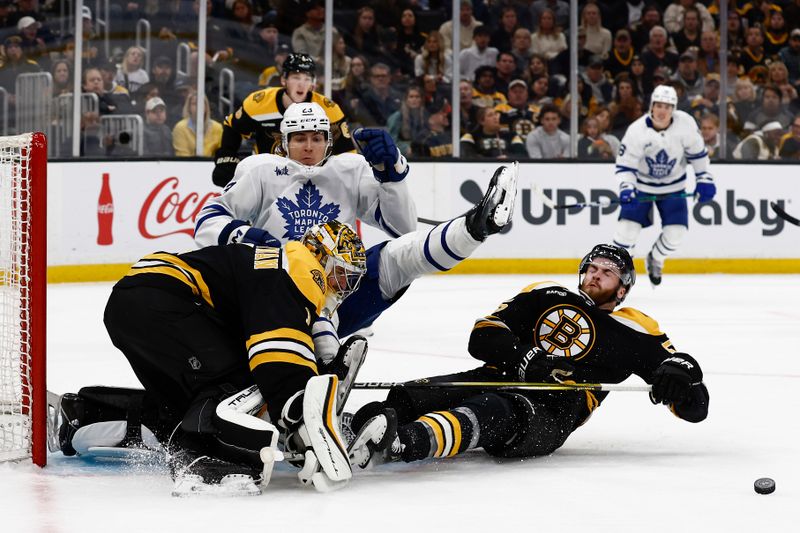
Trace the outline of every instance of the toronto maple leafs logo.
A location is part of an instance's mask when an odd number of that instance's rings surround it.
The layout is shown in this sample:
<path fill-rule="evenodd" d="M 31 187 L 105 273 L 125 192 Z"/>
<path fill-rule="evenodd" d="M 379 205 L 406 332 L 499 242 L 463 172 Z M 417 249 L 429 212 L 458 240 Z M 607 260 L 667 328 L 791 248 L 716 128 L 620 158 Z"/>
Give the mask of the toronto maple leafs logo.
<path fill-rule="evenodd" d="M 317 187 L 308 180 L 295 195 L 296 203 L 285 197 L 278 197 L 276 201 L 277 206 L 285 221 L 285 232 L 282 237 L 291 240 L 300 240 L 307 229 L 315 224 L 323 223 L 338 218 L 340 211 L 340 206 L 332 202 L 324 204 L 322 196 Z"/>
<path fill-rule="evenodd" d="M 648 166 L 650 176 L 657 178 L 663 178 L 670 175 L 674 166 L 676 163 L 677 159 L 672 159 L 670 160 L 666 150 L 662 149 L 656 154 L 655 159 L 646 156 L 645 159 Z"/>

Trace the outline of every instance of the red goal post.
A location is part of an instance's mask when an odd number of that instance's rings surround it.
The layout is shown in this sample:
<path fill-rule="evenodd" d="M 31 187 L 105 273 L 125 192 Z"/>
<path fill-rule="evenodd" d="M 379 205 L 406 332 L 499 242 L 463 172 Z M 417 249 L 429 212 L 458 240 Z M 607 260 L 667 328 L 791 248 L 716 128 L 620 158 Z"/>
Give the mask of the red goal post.
<path fill-rule="evenodd" d="M 0 461 L 31 459 L 36 465 L 45 466 L 47 458 L 46 324 L 46 286 L 47 264 L 46 240 L 47 174 L 47 139 L 41 132 L 0 138 Z"/>

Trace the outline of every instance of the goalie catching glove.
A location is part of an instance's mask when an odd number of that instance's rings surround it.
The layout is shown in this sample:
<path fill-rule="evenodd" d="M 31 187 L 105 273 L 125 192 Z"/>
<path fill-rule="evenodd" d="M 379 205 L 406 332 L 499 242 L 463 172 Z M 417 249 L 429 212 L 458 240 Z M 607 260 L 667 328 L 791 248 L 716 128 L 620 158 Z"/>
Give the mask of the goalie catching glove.
<path fill-rule="evenodd" d="M 401 182 L 409 172 L 409 168 L 406 159 L 400 152 L 390 134 L 384 130 L 372 128 L 360 128 L 353 133 L 353 138 L 357 148 L 371 166 L 375 177 L 380 183 L 393 182 Z"/>

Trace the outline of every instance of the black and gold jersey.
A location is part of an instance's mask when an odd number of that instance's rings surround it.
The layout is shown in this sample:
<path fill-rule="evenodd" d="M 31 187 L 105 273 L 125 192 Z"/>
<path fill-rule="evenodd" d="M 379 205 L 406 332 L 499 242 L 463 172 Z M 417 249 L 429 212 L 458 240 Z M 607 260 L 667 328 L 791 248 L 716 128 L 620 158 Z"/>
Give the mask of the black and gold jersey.
<path fill-rule="evenodd" d="M 503 303 L 492 313 L 476 321 L 470 338 L 469 349 L 471 355 L 501 370 L 509 370 L 517 364 L 521 347 L 536 346 L 553 355 L 567 357 L 576 369 L 569 379 L 585 383 L 620 383 L 634 373 L 649 384 L 657 367 L 675 351 L 670 339 L 660 330 L 657 321 L 634 308 L 621 308 L 611 312 L 599 308 L 586 296 L 573 292 L 554 282 L 540 282 L 528 286 L 513 298 Z M 587 417 L 608 393 L 601 392 L 593 394 L 587 392 Z M 683 419 L 681 410 L 673 407 L 673 412 Z M 707 398 L 705 387 L 701 385 L 701 393 Z"/>
<path fill-rule="evenodd" d="M 537 126 L 537 117 L 541 106 L 537 106 L 533 104 L 528 104 L 522 109 L 513 107 L 506 103 L 502 103 L 494 107 L 500 114 L 500 119 L 501 129 L 505 131 L 509 131 L 517 135 L 524 140 L 527 136 Z"/>
<path fill-rule="evenodd" d="M 243 139 L 253 139 L 256 153 L 274 153 L 282 155 L 280 124 L 286 109 L 283 100 L 285 89 L 281 87 L 271 87 L 252 92 L 244 101 L 241 107 L 225 118 L 220 153 L 227 155 L 236 155 Z M 330 121 L 333 143 L 332 150 L 335 154 L 355 151 L 343 112 L 337 104 L 320 93 L 310 91 L 306 101 L 318 103 L 325 111 Z"/>

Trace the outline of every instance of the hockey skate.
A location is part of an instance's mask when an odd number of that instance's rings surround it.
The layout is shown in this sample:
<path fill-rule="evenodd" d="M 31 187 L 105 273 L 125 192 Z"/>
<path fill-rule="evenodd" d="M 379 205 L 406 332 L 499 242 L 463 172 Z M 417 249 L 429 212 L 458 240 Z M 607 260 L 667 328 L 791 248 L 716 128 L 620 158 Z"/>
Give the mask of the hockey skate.
<path fill-rule="evenodd" d="M 510 166 L 500 166 L 494 173 L 484 197 L 466 215 L 466 228 L 470 235 L 477 241 L 483 241 L 490 235 L 497 233 L 511 222 L 517 190 L 517 183 L 519 171 L 519 164 L 515 162 Z"/>
<path fill-rule="evenodd" d="M 656 261 L 652 255 L 652 252 L 649 252 L 645 259 L 645 263 L 646 271 L 648 275 L 650 281 L 653 286 L 657 286 L 661 284 L 662 278 L 662 274 L 663 264 Z"/>
<path fill-rule="evenodd" d="M 378 401 L 363 406 L 352 418 L 350 430 L 354 436 L 348 447 L 348 454 L 351 465 L 364 469 L 370 466 L 399 460 L 402 449 L 397 433 L 397 416 L 394 409 L 384 407 Z"/>
<path fill-rule="evenodd" d="M 174 483 L 171 495 L 176 497 L 199 496 L 255 496 L 261 494 L 261 471 L 253 466 L 245 464 L 238 464 L 196 453 L 186 449 L 180 450 L 169 456 L 168 462 Z"/>

